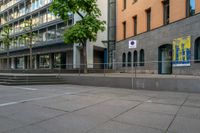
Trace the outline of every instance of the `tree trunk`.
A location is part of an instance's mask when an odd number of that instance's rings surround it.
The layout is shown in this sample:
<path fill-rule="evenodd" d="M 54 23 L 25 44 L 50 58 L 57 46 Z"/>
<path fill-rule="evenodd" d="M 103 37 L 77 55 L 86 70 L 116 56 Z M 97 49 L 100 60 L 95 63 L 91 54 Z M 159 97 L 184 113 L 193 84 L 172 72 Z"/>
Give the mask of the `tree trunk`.
<path fill-rule="evenodd" d="M 30 69 L 33 69 L 33 63 L 32 50 L 32 46 L 30 46 Z"/>
<path fill-rule="evenodd" d="M 83 68 L 85 75 L 87 72 L 87 49 L 86 40 L 85 43 L 83 45 L 83 65 L 84 63 Z"/>
<path fill-rule="evenodd" d="M 9 60 L 9 49 L 7 49 L 7 69 L 10 69 Z"/>

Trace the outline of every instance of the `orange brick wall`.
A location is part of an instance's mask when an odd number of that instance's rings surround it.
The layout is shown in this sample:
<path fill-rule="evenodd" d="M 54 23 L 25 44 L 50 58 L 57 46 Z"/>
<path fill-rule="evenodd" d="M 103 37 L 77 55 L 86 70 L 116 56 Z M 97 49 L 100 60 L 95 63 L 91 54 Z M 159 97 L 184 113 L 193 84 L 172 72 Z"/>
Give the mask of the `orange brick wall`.
<path fill-rule="evenodd" d="M 178 20 L 182 19 L 186 17 L 186 0 L 170 0 L 170 22 L 174 22 Z"/>
<path fill-rule="evenodd" d="M 126 22 L 126 28 L 127 26 L 126 33 L 126 38 L 133 36 L 134 29 L 133 28 L 133 17 L 137 15 L 137 33 L 139 34 L 145 32 L 146 32 L 147 27 L 146 24 L 146 9 L 151 8 L 151 29 L 154 29 L 159 27 L 163 25 L 163 5 L 162 1 L 164 0 L 139 0 L 135 3 L 133 5 L 133 0 L 127 0 L 126 10 L 123 10 L 123 0 L 117 0 L 117 41 L 125 39 L 123 37 L 123 26 L 122 24 L 125 20 Z M 170 0 L 170 22 L 174 22 L 177 21 L 186 17 L 186 0 Z M 200 11 L 200 0 L 196 0 L 196 13 L 199 13 Z"/>
<path fill-rule="evenodd" d="M 200 0 L 196 0 L 196 13 L 200 13 Z"/>

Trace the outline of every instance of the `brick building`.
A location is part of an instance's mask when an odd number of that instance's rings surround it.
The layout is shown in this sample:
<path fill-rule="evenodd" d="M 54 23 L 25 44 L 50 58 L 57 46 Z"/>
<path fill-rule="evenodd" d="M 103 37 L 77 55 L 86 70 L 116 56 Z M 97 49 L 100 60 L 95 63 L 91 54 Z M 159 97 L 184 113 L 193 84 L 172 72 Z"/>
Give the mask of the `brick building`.
<path fill-rule="evenodd" d="M 117 0 L 117 30 L 116 57 L 116 62 L 123 62 L 120 67 L 129 68 L 133 65 L 133 66 L 137 66 L 137 69 L 143 72 L 165 74 L 170 74 L 174 73 L 179 74 L 200 74 L 199 70 L 200 50 L 200 6 L 200 0 Z M 137 40 L 137 46 L 134 50 L 129 48 L 129 44 L 133 40 Z"/>

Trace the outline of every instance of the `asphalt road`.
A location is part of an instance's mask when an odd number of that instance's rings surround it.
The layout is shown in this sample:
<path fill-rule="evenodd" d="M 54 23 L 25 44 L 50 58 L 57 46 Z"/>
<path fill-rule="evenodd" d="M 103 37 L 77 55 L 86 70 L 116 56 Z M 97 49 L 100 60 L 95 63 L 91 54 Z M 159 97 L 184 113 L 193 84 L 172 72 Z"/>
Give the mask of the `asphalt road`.
<path fill-rule="evenodd" d="M 179 93 L 173 92 L 150 91 L 121 89 L 101 87 L 76 86 L 74 85 L 45 85 L 41 86 L 37 85 L 38 86 L 0 86 L 0 133 L 200 133 L 200 94 Z"/>

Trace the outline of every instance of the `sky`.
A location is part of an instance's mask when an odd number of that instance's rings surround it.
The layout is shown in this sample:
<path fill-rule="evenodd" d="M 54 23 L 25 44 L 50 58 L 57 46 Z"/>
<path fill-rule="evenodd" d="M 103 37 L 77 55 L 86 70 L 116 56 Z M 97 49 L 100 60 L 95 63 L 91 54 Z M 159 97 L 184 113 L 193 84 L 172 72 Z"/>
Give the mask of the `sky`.
<path fill-rule="evenodd" d="M 190 2 L 192 9 L 195 9 L 195 0 L 190 0 Z"/>

